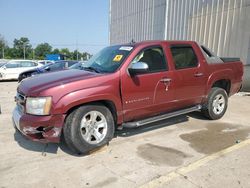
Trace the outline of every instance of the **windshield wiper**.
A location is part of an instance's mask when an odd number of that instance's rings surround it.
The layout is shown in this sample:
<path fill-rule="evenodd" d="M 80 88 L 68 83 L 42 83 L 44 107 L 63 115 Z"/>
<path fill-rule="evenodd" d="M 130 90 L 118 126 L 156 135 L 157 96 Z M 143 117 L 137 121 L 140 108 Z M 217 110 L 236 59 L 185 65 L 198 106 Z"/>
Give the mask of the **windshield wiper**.
<path fill-rule="evenodd" d="M 97 73 L 100 73 L 100 71 L 95 68 L 90 66 L 91 67 L 81 67 L 85 70 L 92 71 L 93 73 L 93 71 Z"/>

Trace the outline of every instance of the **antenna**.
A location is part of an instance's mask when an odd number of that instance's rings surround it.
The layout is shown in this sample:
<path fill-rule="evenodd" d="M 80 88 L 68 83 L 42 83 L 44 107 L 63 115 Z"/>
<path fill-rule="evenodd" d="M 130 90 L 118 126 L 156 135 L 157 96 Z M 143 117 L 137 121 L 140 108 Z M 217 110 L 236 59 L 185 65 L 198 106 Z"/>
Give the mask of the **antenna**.
<path fill-rule="evenodd" d="M 131 44 L 132 44 L 136 43 L 133 38 L 130 43 Z"/>

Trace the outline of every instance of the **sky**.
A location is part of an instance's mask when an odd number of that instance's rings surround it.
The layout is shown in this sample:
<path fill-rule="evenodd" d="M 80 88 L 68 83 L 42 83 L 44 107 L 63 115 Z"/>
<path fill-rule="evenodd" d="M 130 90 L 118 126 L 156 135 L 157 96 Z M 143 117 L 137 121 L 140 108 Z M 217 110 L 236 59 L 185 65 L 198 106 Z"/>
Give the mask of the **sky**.
<path fill-rule="evenodd" d="M 97 52 L 104 47 L 109 45 L 109 0 L 0 0 L 0 35 L 2 35 L 7 42 L 8 46 L 12 46 L 15 38 L 28 37 L 33 48 L 40 43 L 48 42 L 54 48 L 63 48 L 67 47 L 71 50 L 78 48 L 79 51 L 86 51 L 92 54 Z"/>

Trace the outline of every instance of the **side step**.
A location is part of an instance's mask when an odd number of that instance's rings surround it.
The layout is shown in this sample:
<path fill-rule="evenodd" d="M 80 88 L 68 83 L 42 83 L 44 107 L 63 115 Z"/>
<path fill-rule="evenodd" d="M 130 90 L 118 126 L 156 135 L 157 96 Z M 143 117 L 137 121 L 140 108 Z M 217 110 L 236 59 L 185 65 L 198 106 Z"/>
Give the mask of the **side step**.
<path fill-rule="evenodd" d="M 127 128 L 134 128 L 138 127 L 151 123 L 159 121 L 173 117 L 191 112 L 197 111 L 201 109 L 203 107 L 200 105 L 196 105 L 198 106 L 195 106 L 188 108 L 172 112 L 156 116 L 141 120 L 132 122 L 127 122 L 122 124 L 122 127 Z"/>

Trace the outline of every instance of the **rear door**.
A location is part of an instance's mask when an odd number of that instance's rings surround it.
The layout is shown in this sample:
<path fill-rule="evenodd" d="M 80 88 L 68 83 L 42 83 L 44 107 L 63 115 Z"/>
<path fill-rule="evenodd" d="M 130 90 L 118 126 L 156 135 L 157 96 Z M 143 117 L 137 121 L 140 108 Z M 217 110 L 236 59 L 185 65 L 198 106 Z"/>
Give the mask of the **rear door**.
<path fill-rule="evenodd" d="M 127 121 L 138 119 L 145 117 L 152 116 L 167 110 L 171 108 L 173 104 L 174 95 L 174 91 L 170 82 L 171 82 L 172 74 L 168 70 L 167 64 L 162 46 L 152 46 L 144 49 L 139 52 L 134 58 L 130 64 L 129 67 L 134 63 L 139 62 L 143 62 L 147 64 L 149 68 L 147 73 L 140 74 L 132 76 L 127 73 L 121 77 L 121 85 L 122 99 L 124 114 L 124 120 Z"/>
<path fill-rule="evenodd" d="M 38 66 L 38 64 L 34 62 L 30 61 L 21 61 L 20 63 L 20 67 L 18 71 L 19 71 L 18 74 L 18 75 L 23 72 L 34 68 Z"/>
<path fill-rule="evenodd" d="M 205 94 L 206 82 L 207 78 L 206 77 L 205 68 L 199 53 L 198 52 L 199 48 L 196 47 L 194 43 L 190 44 L 170 44 L 170 53 L 172 57 L 171 61 L 174 65 L 175 91 L 175 99 L 179 108 L 190 106 L 196 104 L 200 104 Z"/>

